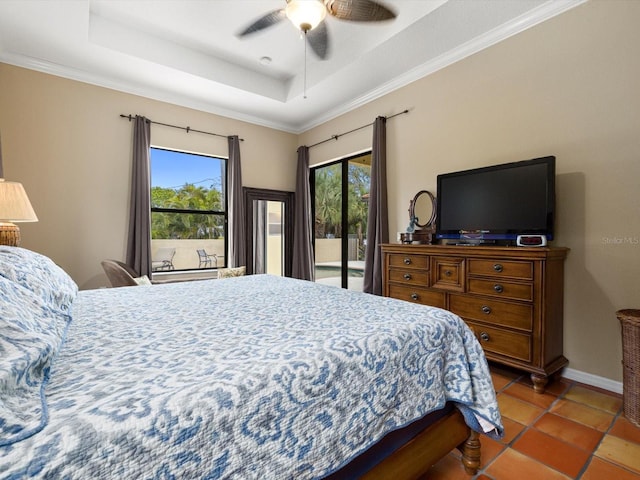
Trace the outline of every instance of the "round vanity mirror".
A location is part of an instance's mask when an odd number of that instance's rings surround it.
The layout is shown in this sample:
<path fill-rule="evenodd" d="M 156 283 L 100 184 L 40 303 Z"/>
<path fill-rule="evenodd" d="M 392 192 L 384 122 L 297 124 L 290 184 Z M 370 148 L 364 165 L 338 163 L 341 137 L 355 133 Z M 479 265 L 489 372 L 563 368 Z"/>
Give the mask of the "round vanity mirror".
<path fill-rule="evenodd" d="M 410 201 L 409 212 L 409 225 L 405 233 L 400 233 L 400 239 L 402 243 L 422 243 L 427 244 L 432 242 L 432 235 L 435 230 L 436 206 L 436 199 L 429 191 L 423 190 L 416 194 L 414 198 Z"/>
<path fill-rule="evenodd" d="M 436 199 L 429 191 L 423 190 L 418 192 L 410 203 L 409 213 L 411 222 L 413 220 L 414 225 L 422 229 L 433 230 L 436 216 Z"/>

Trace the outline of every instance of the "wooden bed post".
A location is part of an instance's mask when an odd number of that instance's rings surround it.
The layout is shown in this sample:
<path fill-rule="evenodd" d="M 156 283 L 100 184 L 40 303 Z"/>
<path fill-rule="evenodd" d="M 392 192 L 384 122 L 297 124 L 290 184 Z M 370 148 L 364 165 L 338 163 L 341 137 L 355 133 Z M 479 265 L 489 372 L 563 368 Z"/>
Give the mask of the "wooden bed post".
<path fill-rule="evenodd" d="M 470 475 L 475 475 L 480 468 L 480 464 L 481 446 L 478 432 L 471 430 L 470 434 L 465 442 L 458 446 L 458 448 L 462 453 L 462 462 L 466 472 Z"/>
<path fill-rule="evenodd" d="M 457 448 L 462 452 L 462 461 L 466 472 L 472 475 L 476 473 L 480 466 L 480 447 L 479 434 L 471 430 L 466 424 L 462 415 L 458 409 L 454 409 L 419 433 L 415 437 L 361 476 L 359 480 L 402 479 L 413 479 L 422 478 L 434 464 L 449 453 L 452 449 Z"/>

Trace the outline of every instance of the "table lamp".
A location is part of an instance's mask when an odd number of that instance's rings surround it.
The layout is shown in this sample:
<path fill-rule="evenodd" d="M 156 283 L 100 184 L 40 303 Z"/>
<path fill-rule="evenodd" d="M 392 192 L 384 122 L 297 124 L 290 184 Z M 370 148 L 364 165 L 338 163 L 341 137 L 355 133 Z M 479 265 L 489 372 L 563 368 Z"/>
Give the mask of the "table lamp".
<path fill-rule="evenodd" d="M 12 222 L 34 222 L 38 221 L 37 217 L 33 209 L 26 193 L 21 183 L 8 181 L 0 178 L 0 245 L 18 246 L 20 242 L 20 229 Z"/>

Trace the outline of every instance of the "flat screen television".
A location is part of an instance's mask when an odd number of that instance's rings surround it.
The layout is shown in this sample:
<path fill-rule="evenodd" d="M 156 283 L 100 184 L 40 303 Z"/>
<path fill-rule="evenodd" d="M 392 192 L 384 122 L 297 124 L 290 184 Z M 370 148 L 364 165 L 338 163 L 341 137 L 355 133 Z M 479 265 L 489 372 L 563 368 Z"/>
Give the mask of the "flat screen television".
<path fill-rule="evenodd" d="M 511 244 L 516 240 L 518 235 L 543 235 L 549 240 L 553 239 L 555 205 L 555 156 L 549 156 L 540 158 L 438 175 L 437 180 L 437 199 L 436 238 L 450 240 L 446 243 L 481 244 Z"/>

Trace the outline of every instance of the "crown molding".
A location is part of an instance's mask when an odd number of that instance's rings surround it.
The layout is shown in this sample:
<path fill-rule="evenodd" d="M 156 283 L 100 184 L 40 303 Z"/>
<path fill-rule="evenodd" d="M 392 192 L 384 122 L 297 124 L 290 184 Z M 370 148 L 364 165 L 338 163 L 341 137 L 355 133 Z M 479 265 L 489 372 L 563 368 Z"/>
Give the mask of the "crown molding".
<path fill-rule="evenodd" d="M 353 100 L 316 118 L 302 127 L 297 133 L 302 133 L 355 109 L 420 79 L 434 73 L 463 59 L 522 32 L 562 13 L 588 1 L 589 0 L 551 0 L 543 5 L 524 14 L 519 17 L 472 40 L 449 52 L 419 66 L 372 90 Z"/>
<path fill-rule="evenodd" d="M 107 77 L 27 56 L 0 52 L 0 62 L 88 84 L 167 103 L 221 116 L 252 124 L 295 134 L 300 133 L 289 124 L 269 121 L 262 118 L 223 108 L 204 102 L 200 102 L 184 96 L 171 93 L 161 89 L 153 89 L 143 85 L 138 85 L 128 82 L 116 81 Z"/>

